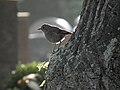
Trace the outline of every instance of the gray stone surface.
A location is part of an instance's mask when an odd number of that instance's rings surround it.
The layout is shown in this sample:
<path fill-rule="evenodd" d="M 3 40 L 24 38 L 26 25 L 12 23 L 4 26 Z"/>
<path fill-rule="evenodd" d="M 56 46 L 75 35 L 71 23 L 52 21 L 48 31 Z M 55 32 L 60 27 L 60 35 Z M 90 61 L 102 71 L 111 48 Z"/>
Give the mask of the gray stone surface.
<path fill-rule="evenodd" d="M 17 13 L 16 1 L 0 1 L 0 90 L 4 90 L 3 87 L 4 80 L 7 80 L 10 72 L 14 67 L 15 66 L 18 59 L 17 56 L 17 22 L 16 11 Z"/>

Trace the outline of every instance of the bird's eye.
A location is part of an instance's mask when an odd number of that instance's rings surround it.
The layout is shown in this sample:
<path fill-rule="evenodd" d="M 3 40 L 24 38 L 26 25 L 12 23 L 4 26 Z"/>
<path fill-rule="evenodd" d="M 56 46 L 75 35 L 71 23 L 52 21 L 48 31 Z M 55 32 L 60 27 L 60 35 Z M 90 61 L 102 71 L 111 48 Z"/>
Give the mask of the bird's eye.
<path fill-rule="evenodd" d="M 41 27 L 44 29 L 45 29 L 45 27 Z"/>

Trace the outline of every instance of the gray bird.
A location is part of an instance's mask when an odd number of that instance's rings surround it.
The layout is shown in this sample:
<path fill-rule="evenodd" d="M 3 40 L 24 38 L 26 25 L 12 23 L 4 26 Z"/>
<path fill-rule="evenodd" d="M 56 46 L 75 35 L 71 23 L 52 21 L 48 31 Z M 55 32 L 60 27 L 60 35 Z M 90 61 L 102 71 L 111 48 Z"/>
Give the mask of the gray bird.
<path fill-rule="evenodd" d="M 64 30 L 61 30 L 60 28 L 46 24 L 44 24 L 37 30 L 42 30 L 44 33 L 47 40 L 52 43 L 55 43 L 56 46 L 56 43 L 60 42 L 59 44 L 59 48 L 62 40 L 65 36 L 65 35 L 72 34 L 71 32 L 68 32 Z M 53 52 L 55 48 L 56 47 L 54 47 Z"/>

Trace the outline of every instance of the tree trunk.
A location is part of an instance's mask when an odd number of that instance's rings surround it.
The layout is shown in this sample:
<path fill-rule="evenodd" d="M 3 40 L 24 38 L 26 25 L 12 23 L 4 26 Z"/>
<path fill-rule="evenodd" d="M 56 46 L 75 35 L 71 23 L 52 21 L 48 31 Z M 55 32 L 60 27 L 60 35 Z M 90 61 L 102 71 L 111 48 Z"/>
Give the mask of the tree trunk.
<path fill-rule="evenodd" d="M 46 85 L 45 90 L 120 90 L 120 0 L 84 0 L 83 7 L 83 9 L 81 13 L 81 18 L 75 32 L 72 34 L 71 38 L 64 48 L 61 47 L 58 52 L 57 52 L 51 56 L 48 70 L 46 80 Z"/>

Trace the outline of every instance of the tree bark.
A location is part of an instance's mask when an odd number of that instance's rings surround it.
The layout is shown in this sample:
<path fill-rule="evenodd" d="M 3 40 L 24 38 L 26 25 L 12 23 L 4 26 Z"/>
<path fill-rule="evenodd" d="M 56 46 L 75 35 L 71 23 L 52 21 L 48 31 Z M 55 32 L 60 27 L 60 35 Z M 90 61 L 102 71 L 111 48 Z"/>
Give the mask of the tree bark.
<path fill-rule="evenodd" d="M 57 52 L 51 56 L 48 70 L 46 78 L 46 85 L 45 90 L 120 90 L 120 0 L 84 0 L 83 7 L 83 9 L 81 13 L 81 18 L 75 32 L 72 34 L 71 38 L 67 44 L 63 48 L 61 47 L 58 52 Z"/>

